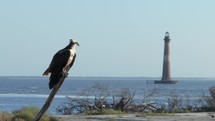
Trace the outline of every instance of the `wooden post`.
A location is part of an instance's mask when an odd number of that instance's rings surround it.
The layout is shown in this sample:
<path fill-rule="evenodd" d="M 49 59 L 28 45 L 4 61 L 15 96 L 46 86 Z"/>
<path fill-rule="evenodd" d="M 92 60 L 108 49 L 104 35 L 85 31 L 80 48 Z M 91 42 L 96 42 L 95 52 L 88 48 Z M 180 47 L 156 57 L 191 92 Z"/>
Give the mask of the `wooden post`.
<path fill-rule="evenodd" d="M 51 104 L 54 97 L 59 89 L 63 83 L 65 79 L 67 76 L 62 76 L 59 80 L 59 82 L 55 85 L 50 94 L 45 103 L 41 109 L 38 113 L 33 120 L 34 121 L 39 121 L 40 119 L 43 115 L 48 109 Z"/>

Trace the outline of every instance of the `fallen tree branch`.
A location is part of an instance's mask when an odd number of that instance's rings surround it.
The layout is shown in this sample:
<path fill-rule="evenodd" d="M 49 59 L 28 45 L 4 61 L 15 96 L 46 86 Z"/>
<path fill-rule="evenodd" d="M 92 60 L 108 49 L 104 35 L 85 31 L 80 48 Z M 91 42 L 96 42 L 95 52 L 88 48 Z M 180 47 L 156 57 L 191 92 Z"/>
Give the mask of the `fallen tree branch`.
<path fill-rule="evenodd" d="M 48 109 L 51 104 L 54 97 L 59 89 L 63 83 L 66 77 L 67 76 L 62 76 L 59 80 L 57 84 L 55 85 L 50 94 L 45 103 L 41 109 L 38 113 L 33 120 L 34 121 L 39 121 L 40 119 L 43 115 Z"/>

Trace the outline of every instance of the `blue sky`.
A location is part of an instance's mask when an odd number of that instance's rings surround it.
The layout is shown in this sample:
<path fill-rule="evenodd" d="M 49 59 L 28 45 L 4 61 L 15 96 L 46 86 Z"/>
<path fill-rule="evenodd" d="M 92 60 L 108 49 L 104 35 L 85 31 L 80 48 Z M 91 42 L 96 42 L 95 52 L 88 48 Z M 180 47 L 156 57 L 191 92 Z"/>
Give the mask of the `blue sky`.
<path fill-rule="evenodd" d="M 171 40 L 170 44 L 171 50 L 171 67 L 172 77 L 215 77 L 215 12 L 215 0 L 120 0 L 45 0 L 39 0 L 35 1 L 31 0 L 5 0 L 0 2 L 0 53 L 1 57 L 0 62 L 0 76 L 41 76 L 43 72 L 48 66 L 54 54 L 60 49 L 64 47 L 68 44 L 70 37 L 79 41 L 80 47 L 77 48 L 78 54 L 74 67 L 70 71 L 70 76 L 113 76 L 138 77 L 142 76 L 153 77 L 160 77 L 162 73 L 163 50 L 164 44 L 163 40 L 165 32 L 169 31 Z"/>

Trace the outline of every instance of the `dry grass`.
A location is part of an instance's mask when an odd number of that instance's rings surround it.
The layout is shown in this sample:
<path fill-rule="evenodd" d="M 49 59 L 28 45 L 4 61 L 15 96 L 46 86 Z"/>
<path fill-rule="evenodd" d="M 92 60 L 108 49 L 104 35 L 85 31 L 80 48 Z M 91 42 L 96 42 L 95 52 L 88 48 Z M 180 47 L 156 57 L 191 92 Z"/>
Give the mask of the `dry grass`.
<path fill-rule="evenodd" d="M 12 114 L 3 112 L 0 112 L 0 119 L 4 121 L 32 121 L 34 117 L 39 111 L 40 110 L 36 107 L 24 107 L 18 110 L 13 111 Z M 57 119 L 47 114 L 45 114 L 41 119 L 40 121 L 58 121 Z"/>
<path fill-rule="evenodd" d="M 0 112 L 0 119 L 4 121 L 11 121 L 13 119 L 13 115 L 11 114 L 6 113 L 4 112 Z"/>

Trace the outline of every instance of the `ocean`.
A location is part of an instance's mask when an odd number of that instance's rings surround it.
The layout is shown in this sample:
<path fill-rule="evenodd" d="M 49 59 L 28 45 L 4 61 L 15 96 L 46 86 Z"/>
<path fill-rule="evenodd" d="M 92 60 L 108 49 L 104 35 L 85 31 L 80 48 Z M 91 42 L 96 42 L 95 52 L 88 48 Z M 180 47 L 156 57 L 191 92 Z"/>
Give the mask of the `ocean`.
<path fill-rule="evenodd" d="M 134 99 L 138 100 L 140 101 L 147 90 L 148 92 L 155 88 L 159 90 L 158 96 L 161 103 L 165 103 L 167 100 L 169 95 L 174 93 L 182 97 L 189 97 L 192 101 L 196 101 L 202 94 L 209 95 L 209 89 L 211 86 L 215 86 L 215 79 L 211 78 L 176 78 L 173 80 L 178 80 L 178 84 L 168 85 L 154 84 L 152 80 L 158 80 L 159 78 L 134 77 L 67 77 L 62 86 L 58 92 L 49 108 L 48 112 L 52 114 L 56 114 L 56 108 L 67 101 L 66 98 L 68 96 L 72 97 L 76 97 L 79 92 L 85 89 L 90 89 L 97 81 L 101 84 L 108 85 L 109 89 L 112 90 L 122 89 L 125 88 L 135 90 L 135 95 Z M 36 106 L 41 108 L 45 102 L 50 92 L 48 88 L 48 81 L 49 83 L 48 77 L 13 77 L 7 76 L 9 77 L 0 77 L 0 111 L 9 112 L 19 109 L 25 106 Z"/>

